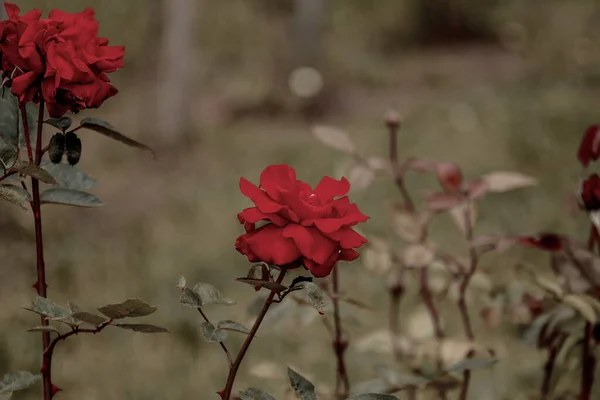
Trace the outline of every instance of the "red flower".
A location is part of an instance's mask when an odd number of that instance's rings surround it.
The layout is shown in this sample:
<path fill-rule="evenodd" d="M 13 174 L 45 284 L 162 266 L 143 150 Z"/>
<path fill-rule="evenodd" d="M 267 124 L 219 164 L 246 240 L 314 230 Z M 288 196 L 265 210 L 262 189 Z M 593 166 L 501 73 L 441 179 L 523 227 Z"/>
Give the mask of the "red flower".
<path fill-rule="evenodd" d="M 586 131 L 580 146 L 578 153 L 578 158 L 584 167 L 587 167 L 591 161 L 596 161 L 600 156 L 600 128 L 597 124 L 589 127 Z"/>
<path fill-rule="evenodd" d="M 300 262 L 316 277 L 326 277 L 338 260 L 355 260 L 359 255 L 354 249 L 366 243 L 366 239 L 354 231 L 351 227 L 368 219 L 355 204 L 351 203 L 346 195 L 350 187 L 349 183 L 344 177 L 340 181 L 327 177 L 323 178 L 314 190 L 306 183 L 296 179 L 295 171 L 287 165 L 274 165 L 266 168 L 262 173 L 260 179 L 260 189 L 242 177 L 240 181 L 241 192 L 255 203 L 255 207 L 245 209 L 238 215 L 238 219 L 244 226 L 246 232 L 236 240 L 235 248 L 252 262 L 264 262 L 277 265 L 284 265 Z M 260 220 L 268 223 L 260 227 L 255 226 Z"/>
<path fill-rule="evenodd" d="M 438 163 L 436 167 L 436 174 L 439 182 L 446 192 L 456 193 L 461 191 L 463 187 L 463 177 L 462 172 L 459 166 L 455 164 L 451 163 Z"/>
<path fill-rule="evenodd" d="M 600 209 L 600 177 L 596 174 L 592 174 L 588 179 L 584 181 L 581 189 L 580 196 L 581 201 L 583 208 L 589 211 L 594 211 Z"/>
<path fill-rule="evenodd" d="M 59 117 L 68 111 L 76 112 L 88 108 L 97 108 L 108 98 L 116 94 L 118 90 L 111 85 L 107 74 L 123 67 L 124 47 L 108 46 L 108 40 L 98 37 L 98 23 L 95 19 L 93 9 L 87 9 L 78 14 L 69 14 L 58 10 L 51 11 L 47 19 L 40 19 L 41 13 L 35 10 L 19 17 L 20 10 L 16 5 L 4 3 L 10 20 L 0 22 L 0 66 L 5 76 L 12 79 L 8 82 L 13 94 L 18 97 L 21 103 L 33 101 L 38 103 L 42 97 L 46 102 L 50 116 Z"/>

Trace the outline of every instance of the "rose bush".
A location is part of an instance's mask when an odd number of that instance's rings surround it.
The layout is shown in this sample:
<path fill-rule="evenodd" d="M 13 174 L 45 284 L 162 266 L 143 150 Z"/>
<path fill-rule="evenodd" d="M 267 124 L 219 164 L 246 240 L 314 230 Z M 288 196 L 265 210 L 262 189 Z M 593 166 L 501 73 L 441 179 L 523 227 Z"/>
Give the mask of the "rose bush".
<path fill-rule="evenodd" d="M 244 226 L 246 232 L 236 240 L 235 248 L 252 262 L 263 262 L 279 265 L 286 265 L 300 262 L 316 277 L 326 277 L 339 260 L 355 260 L 360 255 L 354 250 L 367 242 L 365 238 L 356 232 L 351 227 L 368 219 L 346 196 L 350 188 L 349 182 L 344 178 L 338 180 L 328 177 L 323 178 L 314 190 L 307 183 L 296 179 L 295 170 L 286 165 L 275 165 L 265 168 L 260 177 L 260 188 L 243 178 L 240 181 L 240 190 L 255 203 L 255 207 L 247 208 L 238 214 L 238 219 Z M 265 225 L 258 227 L 259 221 L 266 221 Z"/>
<path fill-rule="evenodd" d="M 60 117 L 68 111 L 76 112 L 89 108 L 97 108 L 108 98 L 114 96 L 118 90 L 111 85 L 107 73 L 113 72 L 123 67 L 124 46 L 108 46 L 108 39 L 98 37 L 98 23 L 91 8 L 77 14 L 71 14 L 57 10 L 51 11 L 46 19 L 41 19 L 41 12 L 37 10 L 31 11 L 20 17 L 20 8 L 14 4 L 4 3 L 9 20 L 0 22 L 0 67 L 4 73 L 5 83 L 22 104 L 32 101 L 37 103 L 43 99 L 51 117 Z"/>

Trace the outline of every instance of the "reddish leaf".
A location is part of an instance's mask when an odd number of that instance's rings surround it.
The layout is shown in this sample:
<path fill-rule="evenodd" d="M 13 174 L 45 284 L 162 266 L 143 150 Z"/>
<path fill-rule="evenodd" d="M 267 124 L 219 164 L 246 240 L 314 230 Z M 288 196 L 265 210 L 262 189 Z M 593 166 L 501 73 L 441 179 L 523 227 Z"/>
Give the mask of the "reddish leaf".
<path fill-rule="evenodd" d="M 448 192 L 457 192 L 462 189 L 463 179 L 462 171 L 458 165 L 451 163 L 439 163 L 436 167 L 436 173 L 438 180 L 443 188 Z"/>
<path fill-rule="evenodd" d="M 468 197 L 470 200 L 474 200 L 478 199 L 482 197 L 486 194 L 488 190 L 488 186 L 486 181 L 482 179 L 478 179 L 476 180 L 470 181 L 465 184 Z"/>
<path fill-rule="evenodd" d="M 559 251 L 563 249 L 563 241 L 562 237 L 556 234 L 550 233 L 541 233 L 535 236 L 524 236 L 519 238 L 518 241 L 522 244 L 538 248 L 539 249 L 554 252 Z"/>
<path fill-rule="evenodd" d="M 600 127 L 597 125 L 593 125 L 588 128 L 585 133 L 580 146 L 577 156 L 579 160 L 584 167 L 587 167 L 591 161 L 596 161 L 600 156 Z"/>
<path fill-rule="evenodd" d="M 426 200 L 428 209 L 431 211 L 438 212 L 446 211 L 458 206 L 463 202 L 464 198 L 460 195 L 449 193 L 436 193 L 429 196 Z"/>

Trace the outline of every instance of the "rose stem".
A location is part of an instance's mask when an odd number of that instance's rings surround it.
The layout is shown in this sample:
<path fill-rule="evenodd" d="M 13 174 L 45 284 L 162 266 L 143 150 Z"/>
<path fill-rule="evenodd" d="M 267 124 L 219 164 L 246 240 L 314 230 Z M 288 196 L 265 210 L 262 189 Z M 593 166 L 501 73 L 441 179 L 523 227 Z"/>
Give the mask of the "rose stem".
<path fill-rule="evenodd" d="M 225 388 L 223 389 L 222 393 L 220 393 L 222 400 L 230 400 L 231 394 L 236 376 L 242 361 L 264 318 L 273 301 L 277 291 L 272 290 L 266 300 L 249 333 L 246 338 L 229 371 Z M 286 273 L 286 269 L 282 269 L 275 283 L 281 284 Z"/>
<path fill-rule="evenodd" d="M 350 386 L 344 359 L 344 354 L 348 346 L 348 342 L 343 336 L 339 302 L 339 278 L 338 267 L 336 264 L 332 270 L 332 276 L 333 290 L 332 297 L 334 309 L 334 332 L 333 349 L 337 359 L 336 376 L 336 397 L 340 399 L 345 399 L 349 396 Z"/>
<path fill-rule="evenodd" d="M 39 183 L 38 179 L 32 177 L 32 200 L 31 205 L 33 213 L 35 229 L 37 270 L 37 280 L 33 286 L 40 297 L 47 297 L 47 286 L 45 276 L 45 267 L 43 249 L 43 242 Z M 35 152 L 35 160 L 33 159 L 31 142 L 28 123 L 27 114 L 25 106 L 20 106 L 23 127 L 27 144 L 28 154 L 31 162 L 38 166 L 40 165 L 42 153 L 41 148 L 44 111 L 44 100 L 42 99 L 39 104 L 39 108 L 37 132 Z M 42 333 L 43 351 L 44 355 L 41 371 L 43 378 L 43 384 L 44 400 L 50 400 L 53 396 L 53 392 L 51 378 L 51 366 L 46 351 L 50 344 L 50 332 L 44 330 Z M 41 315 L 41 326 L 49 325 L 47 319 Z"/>
<path fill-rule="evenodd" d="M 466 300 L 466 291 L 475 272 L 479 261 L 478 255 L 476 249 L 471 246 L 471 242 L 473 238 L 473 222 L 471 216 L 471 211 L 470 202 L 466 203 L 464 218 L 465 224 L 465 236 L 469 249 L 469 268 L 460 285 L 459 292 L 459 299 L 458 304 L 466 336 L 470 341 L 474 341 L 475 337 L 467 307 Z M 462 400 L 466 400 L 470 383 L 471 373 L 470 369 L 466 369 L 463 374 L 463 379 L 459 399 Z"/>

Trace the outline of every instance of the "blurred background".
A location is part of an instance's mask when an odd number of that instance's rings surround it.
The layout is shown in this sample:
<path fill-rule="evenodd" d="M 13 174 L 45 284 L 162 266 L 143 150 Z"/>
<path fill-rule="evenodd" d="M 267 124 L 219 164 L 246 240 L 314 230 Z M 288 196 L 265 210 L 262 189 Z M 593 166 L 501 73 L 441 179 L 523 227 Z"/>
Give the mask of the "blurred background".
<path fill-rule="evenodd" d="M 160 308 L 148 321 L 169 328 L 171 335 L 144 335 L 109 329 L 94 337 L 77 337 L 60 344 L 54 363 L 54 382 L 65 390 L 60 399 L 215 399 L 226 378 L 226 364 L 218 345 L 206 343 L 199 333 L 200 319 L 195 311 L 178 305 L 177 277 L 211 283 L 239 302 L 238 307 L 207 309 L 210 318 L 249 321 L 246 306 L 256 296 L 250 287 L 232 281 L 246 273 L 249 263 L 232 247 L 241 230 L 235 215 L 250 204 L 238 190 L 240 176 L 256 183 L 264 166 L 283 162 L 295 167 L 299 178 L 315 185 L 323 175 L 341 176 L 349 160 L 315 141 L 310 132 L 314 124 L 332 125 L 349 132 L 365 155 L 386 156 L 388 150 L 383 115 L 392 107 L 403 115 L 399 154 L 459 163 L 469 178 L 496 170 L 516 170 L 540 179 L 536 187 L 486 198 L 479 209 L 477 233 L 519 233 L 558 231 L 585 238 L 587 219 L 569 209 L 568 197 L 584 174 L 574 155 L 586 126 L 597 122 L 600 99 L 600 4 L 593 0 L 377 0 L 15 0 L 22 9 L 79 11 L 94 7 L 102 35 L 113 45 L 126 45 L 126 67 L 111 77 L 121 92 L 99 109 L 77 115 L 104 118 L 132 137 L 157 149 L 159 161 L 90 132 L 82 134 L 84 150 L 79 166 L 98 181 L 93 190 L 107 205 L 98 209 L 44 208 L 44 224 L 49 296 L 57 302 L 73 301 L 88 309 L 138 296 Z M 0 372 L 39 369 L 39 334 L 24 333 L 39 320 L 24 310 L 34 296 L 34 236 L 31 218 L 5 203 L 0 204 L 1 241 L 0 302 Z M 260 386 L 283 399 L 286 365 L 293 365 L 321 386 L 331 386 L 335 375 L 329 335 L 313 309 L 261 331 L 242 367 L 238 387 Z M 490 330 L 477 321 L 477 334 L 500 349 L 501 360 L 492 371 L 482 372 L 471 390 L 472 399 L 529 399 L 538 390 L 544 355 L 519 339 L 519 330 L 511 325 Z M 362 267 L 360 260 L 342 266 L 343 287 L 376 311 L 347 310 L 350 342 L 387 327 L 386 278 Z M 367 237 L 388 237 L 390 230 L 384 204 L 400 200 L 392 182 L 383 178 L 352 198 L 371 219 L 360 228 Z M 391 361 L 389 353 L 366 352 L 352 345 L 347 356 L 353 383 L 373 378 L 375 365 Z M 498 281 L 506 278 L 510 266 L 523 258 L 544 270 L 548 260 L 533 251 L 516 250 L 501 258 L 484 258 L 483 265 Z M 452 250 L 462 241 L 450 220 L 435 225 L 435 239 Z M 435 186 L 433 180 L 416 176 L 406 182 L 413 193 Z M 403 302 L 403 328 L 420 321 L 408 319 L 418 301 Z M 39 387 L 15 394 L 15 399 L 39 399 Z M 461 326 L 449 319 L 448 330 L 460 336 Z M 238 349 L 242 338 L 230 335 L 231 349 Z"/>

